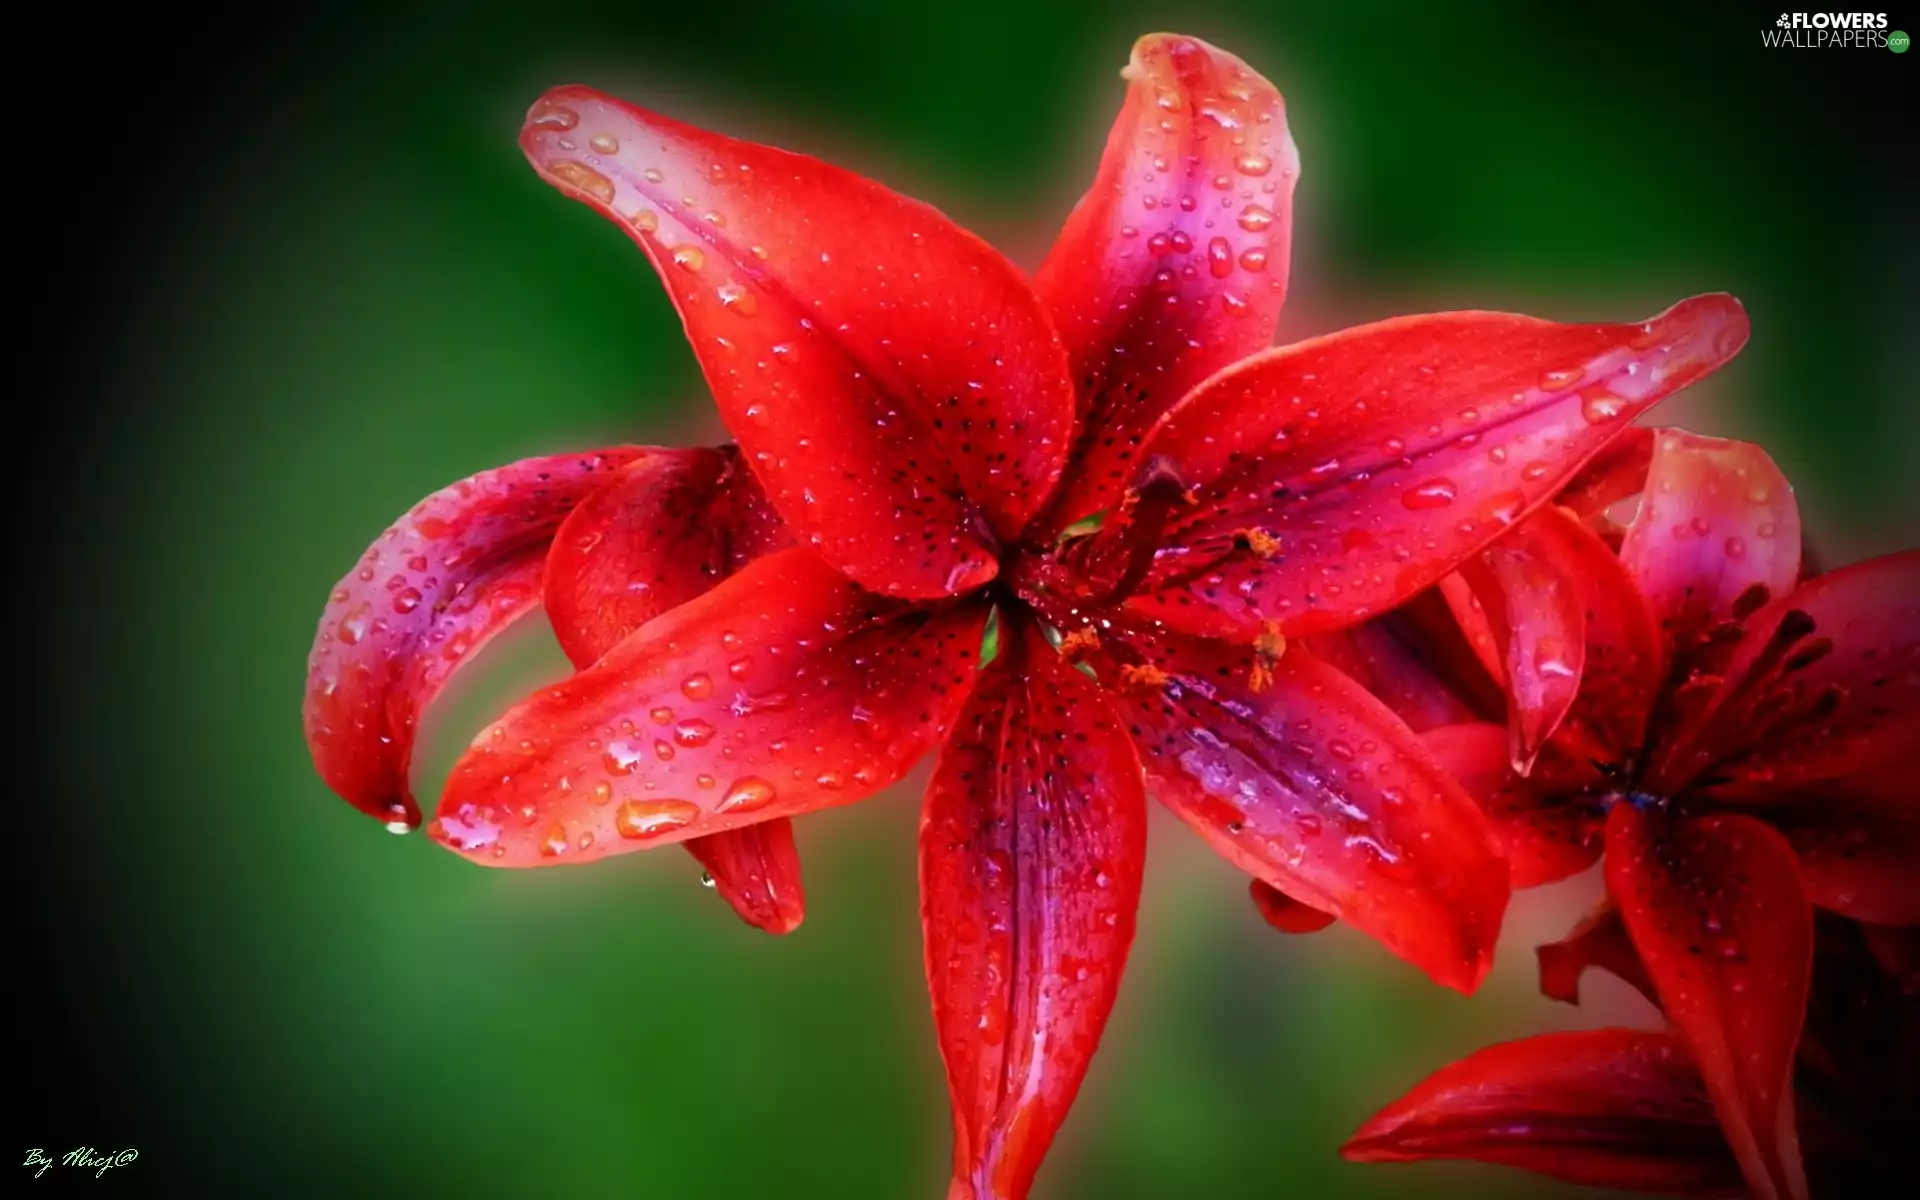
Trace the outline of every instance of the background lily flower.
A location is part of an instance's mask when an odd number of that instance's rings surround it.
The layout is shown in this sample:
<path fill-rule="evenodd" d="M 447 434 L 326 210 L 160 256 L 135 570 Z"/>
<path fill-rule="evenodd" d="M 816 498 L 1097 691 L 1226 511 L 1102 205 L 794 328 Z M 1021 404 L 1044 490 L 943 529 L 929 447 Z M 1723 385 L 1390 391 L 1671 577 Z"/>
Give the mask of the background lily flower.
<path fill-rule="evenodd" d="M 308 729 L 322 773 L 366 811 L 406 814 L 404 740 L 430 691 L 409 685 L 437 644 L 428 618 L 361 638 L 367 586 L 440 591 L 429 612 L 494 587 L 480 566 L 528 580 L 561 519 L 542 584 L 577 675 L 531 696 L 482 733 L 452 771 L 430 833 L 485 865 L 540 866 L 731 834 L 874 794 L 940 746 L 919 845 L 927 971 L 955 1112 L 954 1195 L 1024 1195 L 1098 1044 L 1130 944 L 1142 873 L 1146 784 L 1226 858 L 1274 890 L 1356 925 L 1445 984 L 1470 991 L 1486 973 L 1508 890 L 1500 848 L 1480 811 L 1411 732 L 1356 682 L 1285 640 L 1351 626 L 1428 588 L 1561 488 L 1635 416 L 1737 353 L 1748 325 L 1731 297 L 1699 296 L 1639 324 L 1569 325 L 1482 311 L 1405 317 L 1265 351 L 1282 297 L 1297 159 L 1277 91 L 1236 58 L 1191 39 L 1156 34 L 1135 46 L 1124 106 L 1094 183 L 1031 284 L 995 251 L 928 208 L 818 160 L 712 134 L 576 86 L 552 90 L 528 112 L 521 148 L 547 181 L 611 219 L 646 253 L 672 298 L 751 483 L 724 450 L 692 467 L 661 467 L 660 452 L 610 451 L 578 461 L 557 491 L 547 463 L 520 464 L 438 495 L 365 560 L 321 622 L 310 680 Z M 740 851 L 749 891 L 791 847 L 783 835 Z M 768 927 L 786 927 L 779 887 L 737 906 Z M 982 633 L 997 611 L 1001 654 L 981 668 Z M 660 469 L 688 492 L 662 496 Z"/>
<path fill-rule="evenodd" d="M 1611 1028 L 1546 1034 L 1486 1048 L 1433 1074 L 1369 1120 L 1342 1149 L 1355 1162 L 1394 1162 L 1462 1158 L 1518 1167 L 1574 1183 L 1682 1196 L 1727 1197 L 1769 1194 L 1742 1176 L 1739 1129 L 1723 1130 L 1687 1038 L 1668 1031 Z M 1835 1198 L 1876 1194 L 1898 1178 L 1915 1119 L 1920 1117 L 1920 977 L 1913 929 L 1865 925 L 1825 914 L 1819 918 L 1810 1002 L 1793 1075 L 1812 1196 Z M 1585 965 L 1601 965 L 1660 1001 L 1625 938 L 1595 933 L 1618 919 L 1607 912 L 1573 943 L 1556 944 L 1552 970 L 1543 947 L 1542 988 L 1564 999 L 1578 999 L 1562 991 Z"/>
<path fill-rule="evenodd" d="M 1805 1007 L 1815 905 L 1880 925 L 1920 924 L 1920 814 L 1910 782 L 1916 733 L 1920 733 L 1920 552 L 1897 553 L 1800 582 L 1799 516 L 1789 484 L 1759 447 L 1662 429 L 1649 443 L 1641 504 L 1616 551 L 1571 508 L 1545 508 L 1467 565 L 1447 589 L 1470 640 L 1507 684 L 1512 725 L 1457 724 L 1428 730 L 1425 739 L 1486 805 L 1506 844 L 1519 888 L 1565 878 L 1605 856 L 1606 882 L 1627 937 L 1702 1075 L 1753 1192 L 1764 1197 L 1805 1195 L 1788 1075 Z M 1631 442 L 1616 457 L 1627 474 L 1642 455 Z M 1589 496 L 1603 501 L 1623 491 L 1618 477 Z M 1596 926 L 1581 937 L 1602 940 L 1612 927 Z"/>

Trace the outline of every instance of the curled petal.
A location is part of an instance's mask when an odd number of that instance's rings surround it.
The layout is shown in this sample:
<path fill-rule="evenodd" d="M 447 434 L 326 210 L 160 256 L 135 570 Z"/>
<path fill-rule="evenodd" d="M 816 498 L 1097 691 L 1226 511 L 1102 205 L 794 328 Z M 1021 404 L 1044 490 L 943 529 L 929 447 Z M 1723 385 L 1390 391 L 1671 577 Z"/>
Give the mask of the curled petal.
<path fill-rule="evenodd" d="M 1563 940 L 1536 947 L 1541 994 L 1574 1006 L 1579 1003 L 1579 981 L 1587 967 L 1600 967 L 1634 987 L 1657 1006 L 1659 999 L 1616 907 L 1605 900 Z"/>
<path fill-rule="evenodd" d="M 1024 1196 L 1084 1077 L 1112 1006 L 1134 930 L 1145 852 L 1145 796 L 1134 746 L 1098 686 L 1065 663 L 1037 631 L 1003 626 L 1002 653 L 985 670 L 944 748 L 926 797 L 919 842 L 926 973 L 953 1105 L 955 1200 L 1017 1200 Z"/>
<path fill-rule="evenodd" d="M 1549 737 L 1577 712 L 1580 729 L 1571 732 L 1562 750 L 1612 762 L 1622 760 L 1641 745 L 1648 716 L 1663 674 L 1662 645 L 1652 615 L 1612 550 L 1565 509 L 1549 505 L 1463 565 L 1457 577 L 1465 588 L 1442 587 L 1465 629 L 1483 621 L 1510 699 L 1511 754 L 1516 771 L 1528 772 Z"/>
<path fill-rule="evenodd" d="M 743 921 L 775 936 L 793 932 L 804 920 L 805 904 L 800 858 L 795 843 L 791 819 L 784 817 L 687 840 L 685 848 L 705 869 L 706 876 Z"/>
<path fill-rule="evenodd" d="M 575 509 L 561 527 L 548 554 L 544 580 L 545 605 L 558 642 L 577 667 L 584 668 L 653 617 L 702 594 L 756 558 L 792 543 L 733 446 L 712 449 L 648 449 Z"/>
<path fill-rule="evenodd" d="M 1572 706 L 1586 658 L 1586 614 L 1580 570 L 1588 558 L 1612 558 L 1611 554 L 1566 511 L 1548 505 L 1460 566 L 1459 577 L 1470 591 L 1476 611 L 1484 615 L 1508 694 L 1510 717 L 1510 758 L 1516 770 L 1525 773 Z M 1451 603 L 1458 603 L 1455 593 L 1445 593 Z"/>
<path fill-rule="evenodd" d="M 1115 654 L 1132 645 L 1140 663 L 1103 662 L 1102 677 L 1117 688 L 1117 703 L 1139 745 L 1154 793 L 1227 860 L 1254 877 L 1365 932 L 1445 985 L 1470 993 L 1485 975 L 1509 893 L 1506 863 L 1485 816 L 1397 718 L 1355 682 L 1309 655 L 1288 653 L 1268 667 L 1245 649 L 1167 634 L 1114 646 Z"/>
<path fill-rule="evenodd" d="M 865 593 L 810 550 L 792 548 L 757 560 L 711 591 L 658 617 L 606 653 L 589 669 L 532 695 L 483 732 L 454 767 L 431 832 L 444 843 L 483 864 L 522 867 L 587 861 L 858 800 L 898 780 L 941 735 L 973 680 L 987 610 L 979 600 L 917 607 Z"/>
<path fill-rule="evenodd" d="M 1517 775 L 1508 760 L 1508 734 L 1502 727 L 1482 722 L 1432 728 L 1420 737 L 1437 762 L 1480 804 L 1504 849 L 1514 888 L 1530 888 L 1562 880 L 1589 868 L 1601 855 L 1601 829 L 1598 817 L 1583 796 L 1589 772 L 1550 753 L 1530 778 Z"/>
<path fill-rule="evenodd" d="M 1882 773 L 1907 758 L 1920 743 L 1920 551 L 1909 551 L 1852 565 L 1811 580 L 1750 617 L 1719 682 L 1697 717 L 1661 745 L 1653 782 L 1671 795 L 1690 783 L 1727 800 L 1755 801 L 1829 780 L 1848 785 Z"/>
<path fill-rule="evenodd" d="M 932 209 L 819 160 L 702 131 L 578 86 L 548 92 L 529 110 L 520 145 L 543 179 L 612 220 L 648 254 L 679 313 L 724 419 L 780 515 L 803 539 L 869 589 L 900 596 L 932 597 L 962 592 L 990 580 L 996 571 L 995 543 L 1013 538 L 1043 502 L 1060 472 L 1072 437 L 1073 401 L 1064 351 L 1040 303 L 1011 263 Z"/>
<path fill-rule="evenodd" d="M 1711 1102 L 1683 1044 L 1670 1034 L 1624 1029 L 1599 1029 L 1548 1034 L 1488 1047 L 1435 1073 L 1368 1121 L 1341 1150 L 1344 1157 L 1361 1162 L 1405 1162 L 1429 1159 L 1465 1159 L 1521 1168 L 1576 1184 L 1684 1196 L 1727 1197 L 1742 1195 L 1740 1171 L 1716 1125 Z"/>
<path fill-rule="evenodd" d="M 481 645 L 539 604 L 541 559 L 557 526 L 570 510 L 638 452 L 630 447 L 595 452 L 524 460 L 470 477 L 424 499 L 382 535 L 338 584 L 320 621 L 309 660 L 303 717 L 307 743 L 317 769 L 330 788 L 361 810 L 403 831 L 421 819 L 407 779 L 419 718 L 436 694 Z"/>
<path fill-rule="evenodd" d="M 653 617 L 702 594 L 752 560 L 791 541 L 732 446 L 715 449 L 649 450 L 622 469 L 615 478 L 576 507 L 557 532 L 544 571 L 544 601 L 556 638 L 577 668 L 584 669 Z M 799 860 L 788 818 L 690 840 L 686 848 L 703 866 L 714 887 L 744 921 L 774 934 L 792 932 L 804 918 L 804 894 Z"/>
<path fill-rule="evenodd" d="M 1076 206 L 1034 282 L 1070 351 L 1082 417 L 1077 453 L 1053 507 L 1055 530 L 1112 505 L 1128 482 L 1142 437 L 1161 414 L 1212 372 L 1271 345 L 1288 278 L 1292 197 L 1300 166 L 1280 94 L 1240 59 L 1196 39 L 1157 33 L 1138 40 L 1124 73 L 1129 89 L 1092 187 Z"/>
<path fill-rule="evenodd" d="M 1669 1018 L 1701 1071 L 1728 1140 L 1757 1200 L 1805 1200 L 1807 1189 L 1796 1130 L 1791 1071 L 1806 1009 L 1813 950 L 1813 913 L 1787 842 L 1769 826 L 1739 813 L 1677 818 L 1620 802 L 1608 814 L 1606 865 L 1608 887 Z"/>
<path fill-rule="evenodd" d="M 1256 909 L 1268 925 L 1281 932 L 1291 934 L 1307 934 L 1317 932 L 1333 924 L 1337 917 L 1290 896 L 1258 878 L 1249 881 L 1250 897 Z"/>
<path fill-rule="evenodd" d="M 1555 503 L 1570 510 L 1585 523 L 1597 523 L 1617 502 L 1642 493 L 1653 454 L 1657 430 L 1635 425 L 1623 431 L 1613 439 L 1573 477 L 1555 498 Z"/>
<path fill-rule="evenodd" d="M 1621 546 L 1620 557 L 1677 650 L 1684 651 L 1713 623 L 1734 616 L 1735 601 L 1754 587 L 1782 597 L 1796 585 L 1800 562 L 1800 520 L 1791 487 L 1769 456 L 1757 445 L 1699 436 L 1677 429 L 1658 430 L 1640 509 Z"/>
<path fill-rule="evenodd" d="M 1463 312 L 1394 319 L 1269 351 L 1217 374 L 1164 416 L 1148 438 L 1141 457 L 1161 463 L 1192 489 L 1192 508 L 1169 530 L 1136 604 L 1145 613 L 1192 632 L 1249 638 L 1268 620 L 1289 636 L 1340 627 L 1391 608 L 1435 582 L 1554 494 L 1633 417 L 1727 361 L 1745 342 L 1749 325 L 1737 300 L 1713 294 L 1693 298 L 1640 325 L 1563 325 L 1510 314 Z M 1116 521 L 1099 536 L 1123 540 L 1126 523 Z"/>

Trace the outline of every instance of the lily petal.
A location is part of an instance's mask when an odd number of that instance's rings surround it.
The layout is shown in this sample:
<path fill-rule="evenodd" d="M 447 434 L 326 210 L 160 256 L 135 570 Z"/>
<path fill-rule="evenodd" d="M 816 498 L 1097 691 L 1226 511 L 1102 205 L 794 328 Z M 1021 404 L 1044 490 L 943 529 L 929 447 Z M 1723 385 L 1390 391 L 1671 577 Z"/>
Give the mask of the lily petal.
<path fill-rule="evenodd" d="M 1280 932 L 1299 935 L 1317 932 L 1333 924 L 1337 918 L 1333 915 L 1292 897 L 1260 879 L 1254 879 L 1249 882 L 1250 899 L 1265 922 Z"/>
<path fill-rule="evenodd" d="M 703 867 L 707 878 L 743 921 L 768 933 L 780 936 L 795 931 L 804 920 L 805 904 L 801 865 L 790 818 L 783 817 L 688 840 L 684 847 Z"/>
<path fill-rule="evenodd" d="M 329 787 L 360 810 L 404 832 L 421 820 L 407 779 L 420 716 L 453 674 L 485 642 L 539 605 L 541 558 L 564 515 L 639 451 L 623 447 L 588 453 L 528 459 L 470 477 L 428 496 L 386 531 L 336 587 L 322 616 L 310 656 L 303 715 L 307 743 L 316 768 Z"/>
<path fill-rule="evenodd" d="M 1586 523 L 1598 522 L 1615 503 L 1643 492 L 1653 454 L 1657 430 L 1635 425 L 1623 431 L 1613 439 L 1573 477 L 1555 498 L 1555 503 L 1571 510 Z"/>
<path fill-rule="evenodd" d="M 1805 1200 L 1807 1189 L 1796 1130 L 1791 1071 L 1807 1003 L 1813 948 L 1813 914 L 1790 847 L 1778 832 L 1749 816 L 1727 813 L 1681 819 L 1620 802 L 1608 814 L 1606 865 L 1608 887 L 1667 1013 L 1702 1073 L 1726 1134 L 1757 1200 Z"/>
<path fill-rule="evenodd" d="M 1102 678 L 1116 688 L 1116 702 L 1137 742 L 1155 795 L 1237 868 L 1361 930 L 1444 985 L 1471 993 L 1486 973 L 1509 894 L 1507 871 L 1497 839 L 1480 809 L 1393 714 L 1350 678 L 1304 653 L 1289 652 L 1269 667 L 1258 662 L 1252 650 L 1165 633 L 1126 641 L 1112 651 L 1137 655 L 1139 663 L 1102 662 Z"/>
<path fill-rule="evenodd" d="M 454 768 L 430 833 L 484 865 L 525 867 L 587 861 L 855 801 L 896 782 L 941 737 L 973 681 L 986 615 L 981 600 L 917 607 L 864 592 L 811 550 L 791 548 L 755 561 L 711 591 L 652 620 L 581 673 L 536 693 L 481 733 Z"/>
<path fill-rule="evenodd" d="M 1704 437 L 1676 429 L 1658 430 L 1640 509 L 1621 547 L 1620 558 L 1667 633 L 1669 645 L 1683 652 L 1713 623 L 1733 617 L 1735 601 L 1756 586 L 1777 597 L 1791 591 L 1799 577 L 1801 535 L 1799 514 L 1790 484 L 1764 450 L 1750 443 Z"/>
<path fill-rule="evenodd" d="M 1716 1123 L 1711 1102 L 1684 1045 L 1671 1034 L 1623 1029 L 1598 1029 L 1547 1034 L 1488 1047 L 1437 1072 L 1367 1122 L 1342 1149 L 1343 1157 L 1361 1162 L 1407 1162 L 1428 1159 L 1465 1159 L 1521 1168 L 1575 1184 L 1698 1197 L 1741 1196 L 1741 1173 Z"/>
<path fill-rule="evenodd" d="M 1662 644 L 1650 610 L 1612 549 L 1568 510 L 1549 505 L 1468 561 L 1441 588 L 1466 629 L 1471 621 L 1483 621 L 1510 699 L 1511 754 L 1515 771 L 1528 772 L 1548 739 L 1577 712 L 1581 729 L 1571 730 L 1562 751 L 1616 762 L 1639 746 L 1664 671 Z"/>
<path fill-rule="evenodd" d="M 1024 1196 L 1085 1075 L 1113 1004 L 1134 930 L 1145 855 L 1145 796 L 1136 751 L 1111 706 L 1094 683 L 1065 663 L 1034 628 L 1003 626 L 1002 654 L 989 665 L 953 729 L 927 793 L 919 840 L 926 972 L 953 1104 L 954 1158 L 953 1200 L 1018 1200 Z"/>
<path fill-rule="evenodd" d="M 1438 727 L 1421 734 L 1421 740 L 1435 759 L 1484 810 L 1506 854 L 1513 888 L 1531 888 L 1562 880 L 1590 868 L 1601 854 L 1602 832 L 1597 813 L 1580 798 L 1591 772 L 1548 753 L 1532 777 L 1521 777 L 1511 768 L 1507 730 L 1487 722 Z"/>
<path fill-rule="evenodd" d="M 1659 1005 L 1659 998 L 1616 907 L 1609 901 L 1604 901 L 1563 940 L 1536 947 L 1540 990 L 1546 997 L 1577 1006 L 1579 1002 L 1579 980 L 1588 967 L 1600 967 L 1636 988 L 1654 1004 Z"/>
<path fill-rule="evenodd" d="M 1266 352 L 1216 375 L 1165 415 L 1148 438 L 1141 458 L 1161 463 L 1192 490 L 1193 506 L 1167 533 L 1136 607 L 1144 613 L 1188 631 L 1249 640 L 1270 620 L 1288 637 L 1338 628 L 1387 610 L 1435 582 L 1553 495 L 1636 415 L 1727 362 L 1747 340 L 1745 311 L 1728 295 L 1693 297 L 1639 325 L 1562 325 L 1518 315 L 1468 312 L 1408 317 L 1368 325 Z M 1097 537 L 1123 540 L 1126 522 L 1114 522 Z"/>
<path fill-rule="evenodd" d="M 793 543 L 733 446 L 715 448 L 648 449 L 577 507 L 562 526 L 547 557 L 544 587 L 546 608 L 559 644 L 578 668 L 585 668 L 640 626 L 669 609 L 703 594 L 754 559 Z"/>
<path fill-rule="evenodd" d="M 1719 799 L 1742 802 L 1762 800 L 1824 781 L 1844 784 L 1881 775 L 1920 745 L 1920 551 L 1908 551 L 1855 564 L 1813 579 L 1750 617 L 1716 688 L 1695 721 L 1663 743 L 1653 781 L 1670 795 L 1691 784 L 1710 790 Z"/>
<path fill-rule="evenodd" d="M 1303 642 L 1312 653 L 1362 684 L 1418 733 L 1442 726 L 1498 718 L 1506 706 L 1499 684 L 1488 671 L 1450 613 L 1438 589 L 1429 589 L 1393 612 L 1338 631 L 1308 637 Z"/>
<path fill-rule="evenodd" d="M 562 525 L 546 558 L 543 587 L 546 610 L 560 644 L 577 669 L 584 669 L 653 617 L 704 593 L 749 562 L 791 541 L 732 446 L 715 449 L 650 450 L 626 466 L 613 480 L 578 505 Z M 804 918 L 804 888 L 790 820 L 780 819 L 690 840 L 685 847 L 701 863 L 714 887 L 744 921 L 773 934 L 792 932 Z"/>
<path fill-rule="evenodd" d="M 1582 568 L 1590 561 L 1612 559 L 1612 554 L 1566 510 L 1547 505 L 1462 565 L 1457 575 L 1470 597 L 1442 588 L 1457 614 L 1470 603 L 1488 624 L 1496 662 L 1488 665 L 1505 679 L 1510 711 L 1510 758 L 1516 771 L 1525 773 L 1572 706 L 1585 664 L 1587 636 Z"/>
<path fill-rule="evenodd" d="M 1813 904 L 1859 921 L 1888 926 L 1920 926 L 1920 794 L 1914 789 L 1920 762 L 1909 762 L 1898 776 L 1897 791 L 1884 796 L 1849 795 L 1840 787 L 1767 811 L 1768 818 L 1786 837 L 1799 858 L 1801 874 Z"/>
<path fill-rule="evenodd" d="M 964 592 L 994 577 L 996 540 L 1012 540 L 1044 501 L 1062 469 L 1071 439 L 1073 402 L 1065 352 L 1038 299 L 1010 262 L 933 209 L 816 159 L 703 131 L 580 86 L 547 92 L 529 111 L 520 145 L 543 179 L 612 220 L 646 252 L 679 312 L 723 418 L 778 511 L 796 533 L 864 586 L 886 594 L 925 598 Z"/>
<path fill-rule="evenodd" d="M 1124 72 L 1129 90 L 1092 186 L 1074 210 L 1034 281 L 1070 351 L 1080 404 L 1079 448 L 1053 507 L 1050 533 L 1114 504 L 1129 481 L 1141 441 L 1155 420 L 1195 385 L 1217 370 L 1271 345 L 1288 278 L 1293 193 L 1300 159 L 1287 125 L 1284 103 L 1274 86 L 1236 57 L 1195 38 L 1155 33 L 1138 40 Z"/>

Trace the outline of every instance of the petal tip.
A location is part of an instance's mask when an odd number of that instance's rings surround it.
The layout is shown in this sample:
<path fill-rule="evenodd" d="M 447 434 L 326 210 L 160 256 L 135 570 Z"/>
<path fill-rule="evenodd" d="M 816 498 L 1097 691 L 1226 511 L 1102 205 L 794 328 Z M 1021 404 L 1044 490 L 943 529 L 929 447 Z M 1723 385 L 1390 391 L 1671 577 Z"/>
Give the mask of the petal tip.
<path fill-rule="evenodd" d="M 1650 330 L 1676 332 L 1688 346 L 1686 357 L 1698 360 L 1709 367 L 1723 364 L 1739 353 L 1749 339 L 1751 331 L 1750 319 L 1742 302 L 1730 293 L 1720 292 L 1693 296 L 1678 302 L 1648 323 Z"/>

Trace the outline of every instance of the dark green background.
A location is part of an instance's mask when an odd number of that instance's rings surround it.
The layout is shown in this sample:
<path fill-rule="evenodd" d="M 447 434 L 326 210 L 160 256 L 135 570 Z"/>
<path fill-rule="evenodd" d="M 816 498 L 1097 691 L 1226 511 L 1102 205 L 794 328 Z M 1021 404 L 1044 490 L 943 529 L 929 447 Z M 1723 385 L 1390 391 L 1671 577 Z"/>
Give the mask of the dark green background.
<path fill-rule="evenodd" d="M 985 0 L 859 8 L 733 3 L 310 11 L 295 19 L 77 16 L 42 40 L 16 99 L 15 190 L 36 207 L 13 238 L 31 261 L 30 386 L 14 447 L 25 715 L 14 722 L 24 886 L 12 962 L 28 1014 L 14 1032 L 19 1142 L 54 1149 L 137 1146 L 140 1161 L 100 1182 L 49 1175 L 41 1186 L 281 1195 L 933 1197 L 944 1190 L 944 1095 L 920 981 L 910 789 L 802 823 L 811 912 L 799 934 L 778 942 L 738 926 L 679 854 L 639 855 L 580 871 L 490 873 L 362 819 L 327 794 L 308 767 L 297 722 L 305 652 L 328 588 L 393 516 L 442 483 L 518 456 L 609 442 L 713 436 L 697 373 L 667 304 L 627 240 L 534 179 L 512 144 L 524 106 L 547 85 L 573 80 L 853 165 L 930 200 L 1031 263 L 1091 172 L 1135 34 L 1170 26 L 1236 49 L 1285 90 L 1304 163 L 1290 337 L 1414 308 L 1475 305 L 1570 319 L 1643 318 L 1684 294 L 1726 288 L 1749 304 L 1755 340 L 1732 369 L 1668 409 L 1704 431 L 1762 437 L 1796 480 L 1818 544 L 1833 562 L 1914 542 L 1912 142 L 1888 117 L 1912 99 L 1920 58 L 1759 48 L 1772 11 L 1607 6 L 1590 18 L 1520 3 L 1442 15 L 1431 4 L 1070 7 Z M 1478 1167 L 1348 1167 L 1333 1149 L 1361 1118 L 1431 1068 L 1485 1041 L 1638 1009 L 1605 987 L 1598 1013 L 1559 1009 L 1531 995 L 1529 944 L 1564 929 L 1592 882 L 1521 900 L 1497 976 L 1475 1001 L 1440 992 L 1348 932 L 1284 941 L 1257 923 L 1237 876 L 1166 821 L 1157 825 L 1141 937 L 1110 1037 L 1040 1186 L 1046 1197 L 1524 1196 L 1573 1193 Z M 545 634 L 520 638 L 441 711 L 425 746 L 424 793 L 487 713 L 563 667 Z"/>

